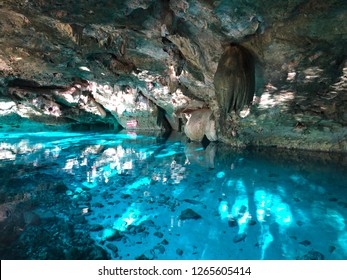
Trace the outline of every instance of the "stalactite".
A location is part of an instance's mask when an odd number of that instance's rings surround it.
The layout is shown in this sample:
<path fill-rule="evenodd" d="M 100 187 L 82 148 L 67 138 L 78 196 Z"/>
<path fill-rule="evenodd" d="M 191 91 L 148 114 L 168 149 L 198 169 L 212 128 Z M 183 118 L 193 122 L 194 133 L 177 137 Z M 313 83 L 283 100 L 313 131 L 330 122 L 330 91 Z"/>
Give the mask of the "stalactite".
<path fill-rule="evenodd" d="M 255 83 L 254 62 L 252 54 L 245 48 L 239 45 L 233 44 L 227 46 L 219 62 L 217 70 L 214 77 L 214 83 L 216 96 L 222 115 L 225 116 L 233 111 L 238 112 L 243 109 L 244 105 L 249 105 L 252 101 L 255 88 Z"/>

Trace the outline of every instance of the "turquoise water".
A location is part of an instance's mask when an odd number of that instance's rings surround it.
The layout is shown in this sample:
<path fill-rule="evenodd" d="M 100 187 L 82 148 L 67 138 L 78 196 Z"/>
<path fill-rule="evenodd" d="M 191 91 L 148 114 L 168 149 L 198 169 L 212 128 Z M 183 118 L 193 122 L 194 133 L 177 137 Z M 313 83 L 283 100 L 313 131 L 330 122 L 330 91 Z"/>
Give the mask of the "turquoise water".
<path fill-rule="evenodd" d="M 206 147 L 196 143 L 189 143 L 178 135 L 172 135 L 168 138 L 149 136 L 132 133 L 51 133 L 0 133 L 0 259 L 184 259 L 347 259 L 347 166 L 346 157 L 342 155 L 309 153 L 270 149 L 236 150 L 222 144 L 211 143 Z"/>

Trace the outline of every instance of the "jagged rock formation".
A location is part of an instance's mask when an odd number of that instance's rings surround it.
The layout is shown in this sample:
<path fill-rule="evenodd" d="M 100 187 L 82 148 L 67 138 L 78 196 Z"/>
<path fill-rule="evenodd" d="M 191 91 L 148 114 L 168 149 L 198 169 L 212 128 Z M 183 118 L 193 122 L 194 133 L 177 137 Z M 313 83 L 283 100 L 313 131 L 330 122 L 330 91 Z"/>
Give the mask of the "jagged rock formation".
<path fill-rule="evenodd" d="M 347 74 L 347 63 L 345 49 L 347 36 L 346 17 L 347 2 L 339 0 L 247 1 L 169 0 L 82 1 L 3 0 L 0 5 L 0 115 L 2 130 L 33 129 L 55 129 L 59 126 L 70 127 L 73 123 L 109 127 L 123 127 L 131 129 L 182 129 L 187 122 L 183 112 L 205 109 L 211 110 L 214 119 L 223 129 L 217 128 L 216 139 L 238 146 L 257 145 L 337 151 L 347 151 L 347 104 L 346 100 Z M 225 104 L 218 100 L 218 83 L 215 78 L 223 60 L 224 47 L 234 43 L 251 54 L 255 69 L 255 83 L 254 96 L 250 93 L 240 102 Z M 243 105 L 253 99 L 251 106 L 242 110 Z M 241 91 L 231 85 L 227 91 Z"/>

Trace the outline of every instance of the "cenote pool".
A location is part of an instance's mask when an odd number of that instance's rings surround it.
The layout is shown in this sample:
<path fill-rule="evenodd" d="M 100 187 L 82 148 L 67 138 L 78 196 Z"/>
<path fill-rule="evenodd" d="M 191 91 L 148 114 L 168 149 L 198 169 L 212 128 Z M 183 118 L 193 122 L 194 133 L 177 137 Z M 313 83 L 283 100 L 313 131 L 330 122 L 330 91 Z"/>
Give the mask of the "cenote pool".
<path fill-rule="evenodd" d="M 206 147 L 196 143 L 189 143 L 175 134 L 167 138 L 142 135 L 128 132 L 113 133 L 68 133 L 51 132 L 47 133 L 0 133 L 0 259 L 163 259 L 167 260 L 234 259 L 347 259 L 347 163 L 344 155 L 337 155 L 263 149 L 236 150 L 222 144 L 211 143 Z"/>

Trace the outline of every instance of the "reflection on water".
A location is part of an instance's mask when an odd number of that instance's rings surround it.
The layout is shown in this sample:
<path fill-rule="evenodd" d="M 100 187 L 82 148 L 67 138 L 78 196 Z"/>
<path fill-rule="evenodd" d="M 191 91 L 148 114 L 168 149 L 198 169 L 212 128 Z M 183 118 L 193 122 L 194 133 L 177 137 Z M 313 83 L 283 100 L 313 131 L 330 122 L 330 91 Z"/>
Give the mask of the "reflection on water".
<path fill-rule="evenodd" d="M 347 213 L 346 164 L 335 160 L 299 154 L 293 155 L 270 151 L 237 151 L 221 144 L 211 143 L 206 148 L 196 143 L 187 143 L 176 136 L 166 139 L 129 133 L 110 134 L 76 133 L 53 133 L 14 134 L 0 134 L 0 255 L 2 259 L 233 259 L 347 259 L 346 224 Z"/>

